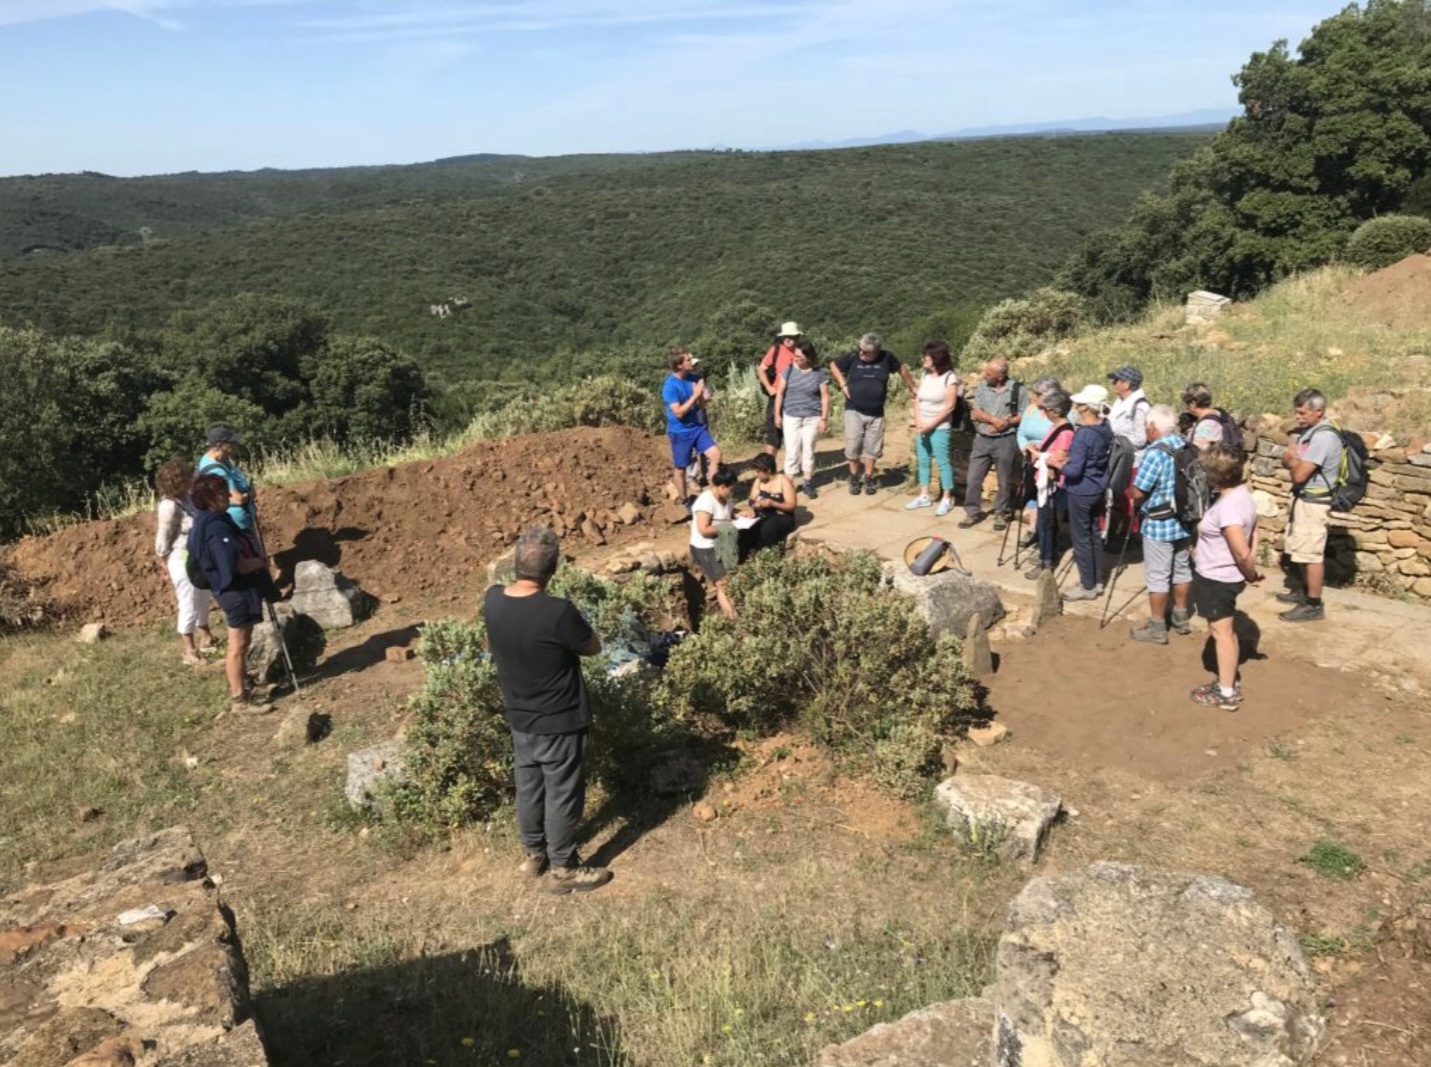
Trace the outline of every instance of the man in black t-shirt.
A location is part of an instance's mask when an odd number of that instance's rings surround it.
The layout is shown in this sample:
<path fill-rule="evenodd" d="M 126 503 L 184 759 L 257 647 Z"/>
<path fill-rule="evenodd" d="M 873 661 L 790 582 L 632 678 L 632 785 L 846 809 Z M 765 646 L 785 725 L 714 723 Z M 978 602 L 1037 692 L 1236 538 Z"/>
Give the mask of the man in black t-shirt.
<path fill-rule="evenodd" d="M 892 354 L 882 349 L 882 338 L 873 332 L 861 336 L 857 351 L 846 353 L 831 363 L 832 376 L 845 397 L 843 433 L 845 454 L 849 463 L 849 492 L 858 495 L 861 490 L 861 465 L 863 465 L 863 491 L 871 496 L 876 492 L 874 462 L 882 455 L 885 429 L 885 409 L 890 377 L 898 373 L 913 397 L 917 389 L 910 371 Z"/>
<path fill-rule="evenodd" d="M 601 640 L 570 601 L 545 594 L 559 560 L 559 544 L 553 531 L 541 526 L 522 533 L 514 548 L 515 579 L 508 587 L 492 586 L 484 596 L 483 616 L 503 698 L 504 712 L 513 737 L 518 829 L 526 857 L 520 870 L 535 878 L 552 869 L 551 893 L 566 893 L 596 889 L 612 879 L 608 869 L 583 865 L 576 853 L 576 832 L 585 808 L 585 754 L 591 716 L 579 658 L 600 653 Z"/>

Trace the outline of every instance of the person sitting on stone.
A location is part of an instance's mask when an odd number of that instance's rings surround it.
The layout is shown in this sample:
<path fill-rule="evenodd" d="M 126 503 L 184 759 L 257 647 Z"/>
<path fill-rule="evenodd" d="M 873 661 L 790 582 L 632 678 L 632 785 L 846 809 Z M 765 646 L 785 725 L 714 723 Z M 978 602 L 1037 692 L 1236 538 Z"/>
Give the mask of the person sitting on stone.
<path fill-rule="evenodd" d="M 797 500 L 797 490 L 793 479 L 787 474 L 776 470 L 775 457 L 763 452 L 752 458 L 750 465 L 756 474 L 750 486 L 749 505 L 749 517 L 754 519 L 755 524 L 739 531 L 739 554 L 742 561 L 756 549 L 781 546 L 796 527 L 795 511 Z"/>

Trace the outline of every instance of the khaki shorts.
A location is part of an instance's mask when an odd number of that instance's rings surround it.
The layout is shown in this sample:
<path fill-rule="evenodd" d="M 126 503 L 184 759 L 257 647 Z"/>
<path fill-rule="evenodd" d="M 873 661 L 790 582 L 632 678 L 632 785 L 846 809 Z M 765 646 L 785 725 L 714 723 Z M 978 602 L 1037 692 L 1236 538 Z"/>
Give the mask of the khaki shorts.
<path fill-rule="evenodd" d="M 847 408 L 844 414 L 843 431 L 844 447 L 846 458 L 852 462 L 862 459 L 879 459 L 883 453 L 885 420 L 883 416 L 879 417 L 868 416 Z"/>
<path fill-rule="evenodd" d="M 1294 564 L 1318 563 L 1323 562 L 1328 533 L 1330 505 L 1311 503 L 1298 497 L 1293 503 L 1289 525 L 1285 536 L 1284 549 Z"/>

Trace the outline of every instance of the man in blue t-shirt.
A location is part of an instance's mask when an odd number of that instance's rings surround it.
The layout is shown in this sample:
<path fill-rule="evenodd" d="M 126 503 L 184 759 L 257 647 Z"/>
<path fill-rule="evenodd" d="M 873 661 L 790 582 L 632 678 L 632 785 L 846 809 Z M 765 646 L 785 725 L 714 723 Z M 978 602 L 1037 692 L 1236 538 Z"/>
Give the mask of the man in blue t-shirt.
<path fill-rule="evenodd" d="M 254 506 L 254 495 L 251 483 L 235 463 L 235 457 L 242 440 L 239 434 L 229 427 L 217 424 L 208 431 L 206 452 L 200 457 L 195 474 L 216 474 L 224 478 L 229 485 L 230 503 L 228 514 L 240 531 L 248 532 L 256 528 L 256 512 Z"/>
<path fill-rule="evenodd" d="M 694 380 L 695 359 L 687 348 L 677 346 L 669 355 L 670 373 L 662 386 L 662 400 L 665 411 L 674 472 L 673 478 L 679 502 L 688 503 L 686 469 L 695 455 L 704 455 L 711 471 L 720 465 L 720 451 L 705 422 L 703 410 L 711 395 L 705 382 Z"/>

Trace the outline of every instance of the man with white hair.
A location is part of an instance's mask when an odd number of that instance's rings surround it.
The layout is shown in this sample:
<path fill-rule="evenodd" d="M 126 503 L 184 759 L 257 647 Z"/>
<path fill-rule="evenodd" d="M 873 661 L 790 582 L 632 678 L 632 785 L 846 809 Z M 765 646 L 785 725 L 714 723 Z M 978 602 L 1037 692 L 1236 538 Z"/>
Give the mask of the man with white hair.
<path fill-rule="evenodd" d="M 1177 416 L 1167 404 L 1150 406 L 1145 422 L 1147 445 L 1128 494 L 1140 510 L 1144 579 L 1150 606 L 1150 620 L 1130 633 L 1135 641 L 1167 645 L 1169 626 L 1180 634 L 1190 634 L 1190 598 L 1192 578 L 1189 529 L 1177 518 L 1175 457 L 1188 443 L 1177 431 Z M 1173 607 L 1169 616 L 1170 592 Z"/>
<path fill-rule="evenodd" d="M 1319 390 L 1305 388 L 1293 398 L 1294 412 L 1299 433 L 1283 453 L 1282 464 L 1291 474 L 1293 503 L 1283 549 L 1302 572 L 1302 583 L 1277 596 L 1277 601 L 1294 606 L 1278 615 L 1285 622 L 1319 621 L 1325 617 L 1322 596 L 1325 571 L 1325 553 L 1332 494 L 1340 477 L 1344 446 L 1339 434 L 1326 417 L 1326 398 Z"/>
<path fill-rule="evenodd" d="M 849 466 L 849 490 L 851 494 L 875 494 L 877 490 L 874 473 L 875 461 L 882 456 L 885 430 L 885 411 L 890 377 L 899 375 L 913 399 L 917 388 L 910 371 L 891 353 L 882 348 L 883 338 L 877 333 L 866 333 L 860 338 L 857 350 L 838 357 L 830 366 L 831 374 L 845 399 L 844 426 L 844 447 Z"/>
<path fill-rule="evenodd" d="M 993 530 L 1004 531 L 1014 510 L 1018 477 L 1022 468 L 1017 432 L 1023 414 L 1020 382 L 1010 380 L 1008 360 L 996 357 L 983 366 L 982 379 L 975 391 L 971 415 L 976 430 L 969 461 L 964 504 L 966 516 L 958 525 L 965 529 L 975 526 L 987 516 L 982 507 L 983 483 L 991 467 L 996 471 L 997 486 L 993 509 L 995 517 Z"/>

